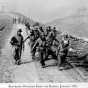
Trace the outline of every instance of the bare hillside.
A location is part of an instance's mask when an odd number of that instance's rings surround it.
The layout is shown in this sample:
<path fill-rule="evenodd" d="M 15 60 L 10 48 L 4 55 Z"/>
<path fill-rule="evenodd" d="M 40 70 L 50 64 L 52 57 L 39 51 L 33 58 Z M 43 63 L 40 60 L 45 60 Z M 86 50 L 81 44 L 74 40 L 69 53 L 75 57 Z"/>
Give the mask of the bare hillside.
<path fill-rule="evenodd" d="M 79 36 L 80 37 L 84 37 L 88 38 L 88 10 L 84 8 L 85 9 L 79 9 L 73 14 L 72 14 L 69 16 L 63 18 L 59 18 L 51 22 L 47 23 L 49 25 L 56 25 L 58 29 L 58 30 L 62 30 L 62 32 L 67 32 L 73 35 Z"/>

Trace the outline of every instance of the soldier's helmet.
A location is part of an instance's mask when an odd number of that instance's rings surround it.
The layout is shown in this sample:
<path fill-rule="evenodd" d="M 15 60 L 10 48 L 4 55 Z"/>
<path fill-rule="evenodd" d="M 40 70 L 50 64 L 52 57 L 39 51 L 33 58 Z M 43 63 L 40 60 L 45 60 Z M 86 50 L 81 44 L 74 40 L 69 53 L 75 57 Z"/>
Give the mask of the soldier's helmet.
<path fill-rule="evenodd" d="M 42 32 L 43 32 L 43 30 L 42 26 L 38 29 Z"/>
<path fill-rule="evenodd" d="M 22 29 L 20 29 L 16 32 L 22 32 Z"/>
<path fill-rule="evenodd" d="M 53 29 L 55 30 L 56 28 L 54 25 Z"/>
<path fill-rule="evenodd" d="M 51 31 L 51 26 L 48 26 L 48 31 Z"/>
<path fill-rule="evenodd" d="M 41 39 L 44 39 L 45 38 L 45 34 L 43 33 L 40 34 Z"/>
<path fill-rule="evenodd" d="M 34 30 L 38 30 L 39 28 L 39 26 L 34 26 Z"/>

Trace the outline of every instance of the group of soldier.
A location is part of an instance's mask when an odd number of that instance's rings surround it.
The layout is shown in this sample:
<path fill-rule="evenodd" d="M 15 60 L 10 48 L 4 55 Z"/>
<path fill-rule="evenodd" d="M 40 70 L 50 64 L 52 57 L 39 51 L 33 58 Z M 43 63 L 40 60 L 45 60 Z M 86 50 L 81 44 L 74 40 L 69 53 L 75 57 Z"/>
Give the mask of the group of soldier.
<path fill-rule="evenodd" d="M 40 62 L 42 67 L 44 68 L 45 67 L 45 63 L 46 59 L 50 56 L 48 55 L 52 55 L 55 57 L 52 57 L 58 59 L 57 57 L 59 53 L 63 53 L 64 54 L 60 55 L 61 61 L 61 65 L 60 65 L 61 67 L 64 62 L 67 55 L 68 50 L 67 48 L 69 45 L 69 40 L 64 39 L 67 37 L 68 37 L 66 34 L 65 38 L 62 38 L 60 41 L 57 36 L 58 34 L 59 36 L 59 32 L 56 29 L 56 27 L 47 26 L 47 27 L 33 25 L 32 27 L 28 24 L 26 24 L 28 37 L 25 40 L 23 37 L 21 33 L 22 31 L 22 29 L 18 29 L 17 34 L 17 35 L 12 37 L 10 42 L 13 47 L 15 47 L 14 50 L 14 55 L 15 63 L 19 65 L 23 62 L 21 62 L 21 55 L 23 50 L 24 52 L 24 43 L 27 42 L 25 41 L 29 39 L 30 40 L 29 44 L 31 48 L 32 59 L 35 60 L 36 60 L 37 56 L 40 58 L 38 58 Z"/>

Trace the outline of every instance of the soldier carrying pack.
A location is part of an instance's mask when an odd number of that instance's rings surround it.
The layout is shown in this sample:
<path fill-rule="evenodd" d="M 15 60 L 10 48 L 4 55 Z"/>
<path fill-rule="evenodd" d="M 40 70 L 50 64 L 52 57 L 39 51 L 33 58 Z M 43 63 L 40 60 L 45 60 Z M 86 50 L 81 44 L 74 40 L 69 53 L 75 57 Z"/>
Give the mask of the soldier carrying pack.
<path fill-rule="evenodd" d="M 21 34 L 22 30 L 20 28 L 17 32 L 17 35 L 12 37 L 10 42 L 14 49 L 13 55 L 14 54 L 13 56 L 15 60 L 15 64 L 20 65 L 21 64 L 21 60 L 22 48 L 24 51 L 24 45 L 23 36 Z"/>

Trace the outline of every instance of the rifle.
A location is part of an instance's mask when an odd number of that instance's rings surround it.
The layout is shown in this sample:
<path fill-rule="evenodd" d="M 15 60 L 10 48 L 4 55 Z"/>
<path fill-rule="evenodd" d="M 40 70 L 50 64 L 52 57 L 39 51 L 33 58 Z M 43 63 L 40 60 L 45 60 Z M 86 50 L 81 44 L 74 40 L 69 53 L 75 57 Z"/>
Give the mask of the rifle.
<path fill-rule="evenodd" d="M 26 42 L 27 39 L 31 37 L 29 35 L 23 42 L 23 43 Z"/>

